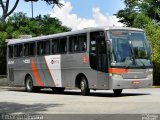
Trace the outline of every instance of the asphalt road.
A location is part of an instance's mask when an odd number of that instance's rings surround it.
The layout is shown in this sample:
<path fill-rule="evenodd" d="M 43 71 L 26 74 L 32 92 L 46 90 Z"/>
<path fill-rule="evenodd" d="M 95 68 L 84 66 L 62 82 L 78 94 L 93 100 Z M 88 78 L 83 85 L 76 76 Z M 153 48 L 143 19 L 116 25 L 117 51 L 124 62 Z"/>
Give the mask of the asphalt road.
<path fill-rule="evenodd" d="M 4 88 L 0 88 L 0 114 L 51 114 L 49 115 L 57 114 L 61 114 L 63 115 L 54 116 L 54 118 L 59 119 L 59 117 L 63 117 L 64 114 L 69 114 L 71 118 L 68 119 L 74 118 L 75 120 L 75 116 L 73 115 L 81 114 L 81 117 L 77 117 L 76 120 L 80 120 L 80 118 L 87 118 L 87 120 L 91 120 L 85 116 L 94 116 L 95 116 L 96 120 L 101 120 L 104 118 L 115 118 L 113 117 L 119 118 L 120 114 L 122 118 L 126 113 L 129 117 L 137 114 L 140 119 L 141 120 L 143 116 L 153 114 L 160 114 L 160 88 L 135 89 L 125 90 L 123 91 L 122 95 L 118 97 L 114 96 L 113 92 L 111 90 L 107 91 L 102 90 L 96 91 L 91 91 L 91 94 L 88 96 L 82 96 L 79 90 L 65 90 L 65 92 L 61 94 L 54 94 L 51 90 L 47 89 L 48 90 L 42 90 L 41 93 L 29 93 L 25 92 L 23 88 L 19 89 L 20 88 L 6 88 L 2 87 Z M 160 116 L 159 115 L 156 120 L 160 120 Z M 126 116 L 122 119 L 125 120 Z M 94 114 L 95 115 L 90 115 L 90 114 Z M 132 120 L 136 120 L 135 118 Z M 67 117 L 65 117 L 66 119 L 67 120 Z"/>

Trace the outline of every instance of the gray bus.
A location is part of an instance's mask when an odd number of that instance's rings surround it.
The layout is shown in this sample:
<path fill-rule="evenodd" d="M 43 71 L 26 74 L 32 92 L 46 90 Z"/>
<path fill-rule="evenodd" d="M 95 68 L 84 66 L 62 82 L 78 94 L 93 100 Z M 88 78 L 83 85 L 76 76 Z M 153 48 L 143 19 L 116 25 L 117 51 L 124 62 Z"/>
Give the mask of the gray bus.
<path fill-rule="evenodd" d="M 112 90 L 117 95 L 121 94 L 123 89 L 142 88 L 152 86 L 153 80 L 153 67 L 151 59 L 151 48 L 147 40 L 143 30 L 134 28 L 120 27 L 96 27 L 94 28 L 88 28 L 81 30 L 51 35 L 42 36 L 30 38 L 22 39 L 18 39 L 8 40 L 7 47 L 7 67 L 9 84 L 12 86 L 25 86 L 26 91 L 30 92 L 33 91 L 37 91 L 43 88 L 52 88 L 54 92 L 63 92 L 65 88 L 80 88 L 83 96 L 89 94 L 90 90 Z"/>

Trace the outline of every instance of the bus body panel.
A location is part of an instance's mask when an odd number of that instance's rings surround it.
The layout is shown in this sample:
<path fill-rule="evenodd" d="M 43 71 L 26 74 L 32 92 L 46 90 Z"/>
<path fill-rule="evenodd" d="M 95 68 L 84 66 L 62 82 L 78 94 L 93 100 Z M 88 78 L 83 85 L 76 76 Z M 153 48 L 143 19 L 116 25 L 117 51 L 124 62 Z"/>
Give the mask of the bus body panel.
<path fill-rule="evenodd" d="M 97 86 L 97 71 L 92 70 L 89 65 L 89 55 L 86 53 L 80 53 L 78 54 L 74 54 L 62 55 L 62 79 L 64 80 L 62 80 L 64 84 L 62 85 L 64 86 L 71 87 L 75 87 L 75 82 L 76 78 L 79 74 L 83 74 L 87 79 L 89 83 L 89 88 L 96 88 Z"/>
<path fill-rule="evenodd" d="M 109 89 L 109 78 L 108 73 L 104 72 L 102 72 L 98 71 L 97 74 L 97 84 L 98 82 L 97 88 L 102 89 Z"/>

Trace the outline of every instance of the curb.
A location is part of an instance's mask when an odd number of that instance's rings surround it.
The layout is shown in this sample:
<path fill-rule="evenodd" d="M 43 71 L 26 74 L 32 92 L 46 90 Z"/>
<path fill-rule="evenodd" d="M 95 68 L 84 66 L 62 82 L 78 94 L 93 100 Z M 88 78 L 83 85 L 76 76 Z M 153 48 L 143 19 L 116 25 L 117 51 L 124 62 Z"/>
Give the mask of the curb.
<path fill-rule="evenodd" d="M 152 88 L 160 88 L 160 86 L 152 86 Z"/>

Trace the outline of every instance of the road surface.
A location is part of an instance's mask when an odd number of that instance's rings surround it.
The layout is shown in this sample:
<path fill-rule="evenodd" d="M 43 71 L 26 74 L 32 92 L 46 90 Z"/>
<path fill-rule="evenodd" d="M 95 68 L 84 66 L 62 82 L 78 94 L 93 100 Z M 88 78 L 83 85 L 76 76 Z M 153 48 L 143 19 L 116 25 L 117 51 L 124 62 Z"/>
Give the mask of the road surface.
<path fill-rule="evenodd" d="M 82 96 L 79 90 L 65 90 L 65 92 L 61 94 L 55 94 L 49 89 L 42 90 L 40 93 L 29 93 L 25 92 L 23 88 L 6 88 L 2 87 L 4 88 L 0 88 L 0 113 L 15 114 L 27 114 L 25 113 L 32 114 L 71 114 L 69 115 L 79 114 L 83 115 L 84 114 L 106 114 L 110 115 L 115 114 L 132 114 L 130 115 L 138 114 L 142 115 L 141 118 L 143 115 L 150 114 L 160 114 L 160 88 L 154 88 L 136 89 L 124 90 L 121 96 L 118 97 L 114 96 L 113 92 L 110 90 L 106 91 L 108 90 L 91 91 L 91 94 L 88 96 Z M 160 120 L 160 115 L 159 118 Z"/>

